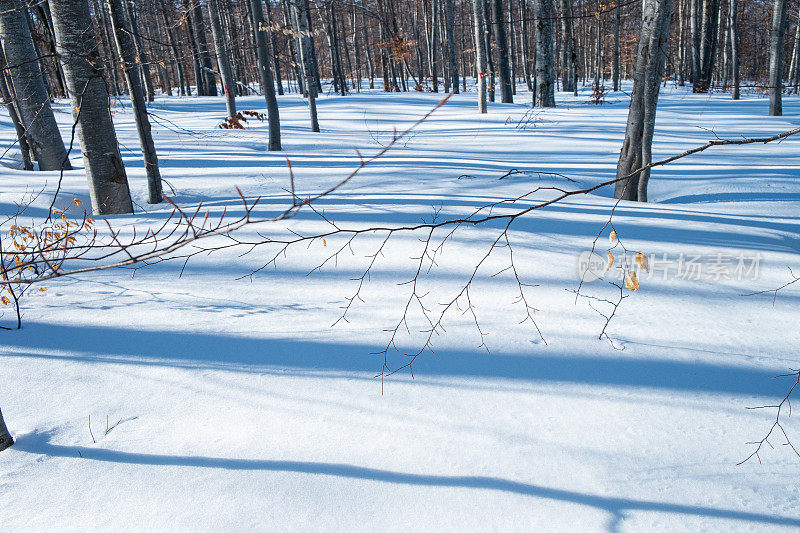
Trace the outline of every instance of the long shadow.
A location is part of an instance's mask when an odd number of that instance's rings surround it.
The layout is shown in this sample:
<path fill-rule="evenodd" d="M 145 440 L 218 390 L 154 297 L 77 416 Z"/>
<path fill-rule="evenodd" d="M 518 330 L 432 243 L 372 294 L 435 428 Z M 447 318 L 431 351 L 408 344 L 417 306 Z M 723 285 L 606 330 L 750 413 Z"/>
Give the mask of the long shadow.
<path fill-rule="evenodd" d="M 636 511 L 665 513 L 794 527 L 800 527 L 800 518 L 720 508 L 615 497 L 602 496 L 569 490 L 559 489 L 497 477 L 483 476 L 452 476 L 406 473 L 347 464 L 303 461 L 237 459 L 196 456 L 180 456 L 134 453 L 78 446 L 60 445 L 49 443 L 49 433 L 34 433 L 19 437 L 12 450 L 33 454 L 55 457 L 79 458 L 104 462 L 156 466 L 177 466 L 247 471 L 288 472 L 311 475 L 331 476 L 403 485 L 490 490 L 587 506 L 611 513 L 613 525 L 623 519 L 626 512 Z"/>
<path fill-rule="evenodd" d="M 249 372 L 299 372 L 318 371 L 330 373 L 372 374 L 380 368 L 378 356 L 368 355 L 377 347 L 353 343 L 341 344 L 305 341 L 299 338 L 264 338 L 240 337 L 199 332 L 153 331 L 105 327 L 54 325 L 27 321 L 22 330 L 7 334 L 3 339 L 3 352 L 14 356 L 87 362 L 187 368 L 210 368 Z M 562 353 L 552 348 L 513 353 L 443 350 L 421 356 L 415 364 L 415 374 L 431 377 L 483 378 L 539 383 L 564 383 L 742 395 L 776 397 L 785 393 L 786 383 L 772 377 L 786 372 L 786 367 L 757 368 L 692 361 Z M 407 357 L 398 354 L 392 364 L 407 362 Z"/>

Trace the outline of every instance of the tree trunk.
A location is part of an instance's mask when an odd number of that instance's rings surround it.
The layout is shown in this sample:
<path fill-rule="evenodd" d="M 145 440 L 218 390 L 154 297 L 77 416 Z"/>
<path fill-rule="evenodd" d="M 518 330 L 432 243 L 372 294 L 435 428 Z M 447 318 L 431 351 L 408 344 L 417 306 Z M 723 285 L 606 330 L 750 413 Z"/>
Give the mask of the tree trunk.
<path fill-rule="evenodd" d="M 88 180 L 93 212 L 97 214 L 133 213 L 133 208 L 126 173 L 120 154 L 116 135 L 111 117 L 108 91 L 99 68 L 101 63 L 95 44 L 90 12 L 86 0 L 51 0 L 50 5 L 57 47 L 71 100 L 76 132 L 80 143 Z"/>
<path fill-rule="evenodd" d="M 494 13 L 494 19 L 495 39 L 498 52 L 498 67 L 501 90 L 501 99 L 502 103 L 513 103 L 513 92 L 511 76 L 509 65 L 508 40 L 505 28 L 505 21 L 503 4 L 503 0 L 492 0 L 492 4 Z"/>
<path fill-rule="evenodd" d="M 472 0 L 475 38 L 477 80 L 478 102 L 478 108 L 480 113 L 487 113 L 487 84 L 486 80 L 487 66 L 487 51 L 485 45 L 486 41 L 485 34 L 487 30 L 484 15 L 484 0 Z"/>
<path fill-rule="evenodd" d="M 553 8 L 552 0 L 535 0 L 534 4 L 537 28 L 536 51 L 536 105 L 540 107 L 555 107 L 553 59 L 553 39 L 552 30 Z"/>
<path fill-rule="evenodd" d="M 204 21 L 201 5 L 199 0 L 191 0 L 192 4 L 191 22 L 193 23 L 196 43 L 198 51 L 200 66 L 200 75 L 204 78 L 203 85 L 205 90 L 202 94 L 208 96 L 217 96 L 217 89 L 215 75 L 214 77 L 210 54 L 206 37 L 206 27 Z"/>
<path fill-rule="evenodd" d="M 691 80 L 693 84 L 697 84 L 700 73 L 700 44 L 701 40 L 700 35 L 701 30 L 700 21 L 700 0 L 688 0 L 690 3 L 690 10 L 689 14 L 690 20 L 690 32 L 691 64 Z"/>
<path fill-rule="evenodd" d="M 279 110 L 275 92 L 274 82 L 270 66 L 270 61 L 267 47 L 261 0 L 250 0 L 252 21 L 257 52 L 258 63 L 262 84 L 262 89 L 267 105 L 269 129 L 269 151 L 281 151 L 281 140 Z"/>
<path fill-rule="evenodd" d="M 229 118 L 234 118 L 236 115 L 236 106 L 235 101 L 236 89 L 230 62 L 227 45 L 220 19 L 220 15 L 219 6 L 216 0 L 208 0 L 208 8 L 217 60 L 221 77 L 223 93 L 225 97 L 227 113 Z"/>
<path fill-rule="evenodd" d="M 133 4 L 129 1 L 127 4 L 127 10 L 132 30 L 132 39 L 136 49 L 137 64 L 139 64 L 147 100 L 151 102 L 154 100 L 154 91 L 150 69 L 149 55 L 143 45 L 136 15 Z"/>
<path fill-rule="evenodd" d="M 130 27 L 125 17 L 125 10 L 121 0 L 108 0 L 109 9 L 112 27 L 129 91 L 147 176 L 149 196 L 148 203 L 155 204 L 163 201 L 161 179 L 156 152 L 151 132 L 151 126 L 148 118 L 144 95 L 136 69 L 135 46 L 132 40 Z"/>
<path fill-rule="evenodd" d="M 429 48 L 431 73 L 432 87 L 432 92 L 438 92 L 439 61 L 438 49 L 439 35 L 439 0 L 432 0 L 431 27 L 431 36 Z"/>
<path fill-rule="evenodd" d="M 173 29 L 170 26 L 167 14 L 165 0 L 160 0 L 159 4 L 160 12 L 167 36 L 170 50 L 172 55 L 173 63 L 175 64 L 179 80 L 179 92 L 182 97 L 185 93 L 185 88 L 186 84 L 183 67 L 177 47 L 176 40 Z"/>
<path fill-rule="evenodd" d="M 621 10 L 619 3 L 616 3 L 615 12 L 614 37 L 613 64 L 613 91 L 619 91 L 620 87 L 620 32 Z"/>
<path fill-rule="evenodd" d="M 2 97 L 2 102 L 6 107 L 13 125 L 14 125 L 23 162 L 23 170 L 30 171 L 34 169 L 30 155 L 30 151 L 25 134 L 25 129 L 19 116 L 14 98 L 11 96 L 11 92 L 6 82 L 5 65 L 4 59 L 0 53 L 0 91 L 0 97 Z"/>
<path fill-rule="evenodd" d="M 519 0 L 519 7 L 521 22 L 522 59 L 523 73 L 528 90 L 532 93 L 533 91 L 533 85 L 531 81 L 531 75 L 529 35 L 527 0 Z M 561 65 L 565 64 L 563 61 Z"/>
<path fill-rule="evenodd" d="M 672 0 L 645 0 L 641 33 L 638 52 L 625 138 L 617 167 L 617 177 L 621 178 L 628 175 L 651 162 L 651 151 L 658 96 L 666 58 L 666 52 L 672 8 Z M 650 171 L 645 170 L 625 180 L 617 182 L 615 188 L 615 198 L 629 200 L 647 201 L 647 187 Z"/>
<path fill-rule="evenodd" d="M 299 48 L 300 60 L 304 73 L 308 95 L 308 100 L 311 126 L 312 132 L 320 132 L 317 114 L 316 101 L 318 83 L 315 77 L 315 70 L 312 62 L 313 48 L 313 42 L 310 30 L 310 22 L 308 0 L 291 0 L 292 12 L 292 20 L 295 32 L 299 35 L 300 44 Z"/>
<path fill-rule="evenodd" d="M 459 74 L 457 69 L 456 56 L 456 48 L 455 44 L 454 27 L 455 23 L 454 18 L 454 8 L 453 4 L 454 0 L 445 0 L 445 22 L 447 45 L 449 71 L 452 89 L 455 93 L 459 93 Z"/>
<path fill-rule="evenodd" d="M 562 82 L 562 90 L 566 92 L 573 92 L 577 96 L 577 70 L 576 66 L 577 60 L 576 48 L 574 34 L 573 30 L 574 26 L 572 14 L 571 0 L 560 0 L 562 40 L 561 54 Z"/>
<path fill-rule="evenodd" d="M 2 411 L 0 409 L 0 452 L 12 446 L 14 443 L 13 437 L 10 434 L 5 423 L 2 415 Z"/>
<path fill-rule="evenodd" d="M 66 150 L 51 108 L 48 93 L 38 61 L 38 55 L 35 51 L 25 13 L 18 8 L 14 0 L 0 0 L 0 38 L 4 50 L 13 88 L 9 88 L 10 96 L 14 97 L 19 120 L 25 129 L 25 135 L 28 147 L 33 153 L 33 158 L 38 162 L 40 170 L 50 170 L 71 169 Z"/>
<path fill-rule="evenodd" d="M 786 0 L 773 0 L 773 13 L 771 34 L 769 72 L 769 93 L 770 107 L 769 112 L 770 116 L 782 116 L 782 94 L 783 90 L 782 79 L 782 60 L 784 44 L 784 39 L 786 19 Z"/>
<path fill-rule="evenodd" d="M 711 87 L 711 80 L 714 68 L 714 62 L 717 43 L 717 13 L 719 9 L 719 0 L 703 0 L 702 19 L 702 29 L 700 39 L 700 69 L 692 91 L 698 93 L 708 93 Z"/>
<path fill-rule="evenodd" d="M 740 97 L 740 70 L 738 44 L 738 27 L 737 4 L 737 0 L 730 0 L 729 11 L 729 24 L 731 49 L 732 89 L 732 99 L 737 101 Z"/>
<path fill-rule="evenodd" d="M 273 23 L 271 6 L 270 1 L 266 1 L 266 9 L 267 19 L 266 17 L 267 31 L 269 36 L 274 66 L 274 78 L 277 85 L 277 91 L 278 95 L 283 95 L 284 91 L 282 82 L 282 78 L 276 40 L 272 27 Z M 261 0 L 258 0 L 260 6 Z"/>

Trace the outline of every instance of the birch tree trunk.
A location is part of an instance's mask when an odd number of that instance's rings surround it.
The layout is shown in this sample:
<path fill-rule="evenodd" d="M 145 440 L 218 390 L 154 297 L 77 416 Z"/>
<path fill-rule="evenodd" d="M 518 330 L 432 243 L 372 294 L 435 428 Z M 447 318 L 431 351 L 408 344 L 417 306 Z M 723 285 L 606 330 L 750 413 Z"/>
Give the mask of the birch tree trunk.
<path fill-rule="evenodd" d="M 19 114 L 18 119 L 24 128 L 26 142 L 41 171 L 71 169 L 66 150 L 53 113 L 43 75 L 39 67 L 38 56 L 34 48 L 29 26 L 25 14 L 15 0 L 0 0 L 0 38 L 11 80 L 12 87 L 9 87 L 9 96 L 15 99 L 15 107 Z"/>
<path fill-rule="evenodd" d="M 631 96 L 626 132 L 617 168 L 617 177 L 621 178 L 650 163 L 652 142 L 660 84 L 666 60 L 666 52 L 672 8 L 672 0 L 645 0 L 640 41 L 639 42 L 633 90 Z M 647 201 L 647 186 L 649 178 L 649 170 L 645 170 L 625 180 L 617 182 L 615 188 L 615 198 L 629 200 Z"/>
<path fill-rule="evenodd" d="M 487 51 L 485 46 L 486 42 L 485 34 L 487 30 L 484 15 L 484 0 L 472 0 L 475 40 L 478 101 L 478 108 L 480 113 L 487 113 L 487 84 L 486 80 L 487 64 Z"/>
<path fill-rule="evenodd" d="M 553 39 L 552 30 L 553 8 L 552 0 L 535 0 L 534 4 L 537 28 L 536 49 L 536 105 L 540 107 L 555 107 L 554 86 L 553 51 Z"/>
<path fill-rule="evenodd" d="M 266 102 L 268 114 L 269 132 L 269 151 L 281 151 L 281 140 L 279 110 L 276 97 L 273 77 L 270 67 L 270 59 L 268 54 L 261 0 L 250 0 L 252 21 L 257 52 L 259 70 L 261 75 L 262 87 Z"/>
<path fill-rule="evenodd" d="M 433 92 L 438 92 L 439 60 L 438 52 L 439 30 L 439 0 L 432 0 L 431 25 L 431 36 L 429 49 L 432 85 Z"/>
<path fill-rule="evenodd" d="M 57 50 L 64 73 L 68 91 L 71 97 L 73 117 L 76 131 L 81 148 L 88 181 L 93 213 L 98 214 L 133 213 L 133 208 L 126 173 L 120 154 L 117 139 L 110 112 L 109 94 L 101 73 L 97 68 L 102 64 L 97 52 L 88 3 L 84 0 L 50 0 L 50 5 Z"/>
<path fill-rule="evenodd" d="M 223 91 L 226 101 L 226 106 L 228 117 L 233 118 L 236 116 L 236 105 L 235 100 L 236 90 L 228 52 L 228 48 L 221 24 L 219 6 L 216 0 L 208 0 L 208 7 L 217 60 L 219 68 Z"/>
<path fill-rule="evenodd" d="M 131 36 L 132 32 L 125 15 L 125 10 L 121 0 L 108 0 L 110 18 L 122 67 L 128 87 L 144 161 L 148 184 L 148 203 L 153 204 L 163 201 L 162 192 L 162 185 L 157 156 L 152 136 L 150 123 L 148 117 L 144 95 L 136 69 L 135 46 Z"/>
<path fill-rule="evenodd" d="M 782 61 L 786 20 L 786 0 L 773 0 L 773 11 L 771 35 L 770 50 L 769 79 L 769 93 L 770 107 L 769 112 L 770 116 L 782 116 L 782 94 L 783 90 L 782 79 Z"/>
<path fill-rule="evenodd" d="M 503 0 L 492 0 L 494 15 L 495 40 L 498 52 L 498 67 L 501 90 L 501 99 L 502 103 L 513 103 L 513 89 L 509 64 L 508 38 L 505 28 L 505 21 L 503 4 Z"/>
<path fill-rule="evenodd" d="M 10 447 L 14 444 L 14 441 L 8 430 L 3 418 L 1 409 L 0 412 L 0 452 Z"/>

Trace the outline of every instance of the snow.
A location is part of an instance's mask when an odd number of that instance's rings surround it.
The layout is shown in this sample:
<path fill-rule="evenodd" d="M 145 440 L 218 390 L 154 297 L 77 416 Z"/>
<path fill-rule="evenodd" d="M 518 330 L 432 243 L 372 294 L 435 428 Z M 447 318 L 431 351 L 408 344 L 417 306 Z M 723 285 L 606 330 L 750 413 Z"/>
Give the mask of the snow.
<path fill-rule="evenodd" d="M 16 530 L 373 530 L 720 531 L 797 530 L 800 526 L 800 461 L 778 438 L 755 459 L 737 467 L 769 428 L 775 411 L 744 409 L 779 402 L 792 383 L 772 377 L 800 366 L 797 291 L 748 298 L 740 294 L 778 286 L 790 280 L 786 266 L 799 266 L 800 141 L 716 148 L 652 171 L 649 205 L 620 203 L 613 224 L 626 248 L 656 257 L 759 258 L 757 279 L 682 279 L 677 276 L 643 276 L 639 292 L 628 292 L 602 340 L 597 338 L 606 320 L 570 291 L 578 288 L 578 256 L 590 249 L 614 205 L 610 189 L 569 199 L 515 221 L 509 233 L 518 268 L 544 340 L 514 302 L 519 290 L 508 270 L 508 249 L 496 249 L 478 274 L 470 293 L 489 353 L 463 303 L 445 319 L 446 330 L 408 371 L 378 380 L 384 348 L 405 304 L 421 250 L 421 233 L 392 236 L 345 322 L 335 323 L 384 234 L 364 234 L 340 261 L 306 275 L 345 241 L 335 238 L 290 249 L 274 268 L 246 277 L 272 257 L 266 248 L 244 256 L 234 250 L 194 258 L 180 278 L 181 262 L 160 264 L 137 271 L 110 271 L 56 280 L 24 301 L 23 330 L 1 333 L 0 407 L 18 443 L 0 455 L 0 522 Z M 488 115 L 477 114 L 474 93 L 455 96 L 416 131 L 320 206 L 342 226 L 400 225 L 464 215 L 481 205 L 519 195 L 539 185 L 578 188 L 613 178 L 628 109 L 625 94 L 612 94 L 602 106 L 591 105 L 586 90 L 578 98 L 558 93 L 558 108 L 527 113 L 530 95 L 520 88 L 515 104 L 490 104 Z M 274 213 L 287 204 L 288 155 L 302 195 L 337 183 L 359 163 L 355 149 L 369 157 L 434 106 L 442 94 L 390 94 L 366 90 L 346 97 L 322 96 L 318 103 L 322 133 L 309 132 L 306 104 L 295 94 L 280 97 L 284 153 L 266 152 L 266 123 L 251 121 L 243 132 L 215 128 L 225 115 L 223 98 L 160 97 L 150 106 L 165 189 L 183 208 L 202 201 L 213 213 L 241 214 L 237 185 L 250 201 L 261 196 L 257 214 Z M 668 83 L 660 98 L 653 158 L 667 157 L 717 137 L 769 135 L 797 127 L 800 97 L 786 96 L 783 117 L 767 117 L 767 99 L 749 93 L 736 103 L 726 94 L 697 95 Z M 456 295 L 502 226 L 460 229 L 419 286 L 433 310 Z M 114 118 L 138 211 L 109 219 L 126 233 L 163 222 L 169 207 L 147 205 L 146 182 L 129 105 L 120 100 Z M 59 174 L 16 171 L 6 157 L 0 170 L 0 213 L 10 213 L 23 195 L 45 189 L 25 215 L 41 221 L 52 198 Z M 243 229 L 242 237 L 320 231 L 326 223 L 305 211 L 291 222 Z M 58 205 L 89 198 L 77 145 Z M 426 322 L 413 305 L 407 334 L 402 330 L 397 343 L 402 351 L 418 351 Z M 613 299 L 616 289 L 599 282 L 584 284 L 583 293 Z M 264 112 L 263 98 L 237 98 L 238 108 Z M 70 118 L 63 102 L 55 113 L 68 141 Z M 0 144 L 12 144 L 14 131 L 3 114 Z M 604 258 L 610 245 L 606 229 L 595 250 Z M 800 442 L 797 425 L 789 419 L 786 429 Z M 394 368 L 406 359 L 400 352 L 389 357 Z M 498 181 L 510 169 L 525 171 Z"/>

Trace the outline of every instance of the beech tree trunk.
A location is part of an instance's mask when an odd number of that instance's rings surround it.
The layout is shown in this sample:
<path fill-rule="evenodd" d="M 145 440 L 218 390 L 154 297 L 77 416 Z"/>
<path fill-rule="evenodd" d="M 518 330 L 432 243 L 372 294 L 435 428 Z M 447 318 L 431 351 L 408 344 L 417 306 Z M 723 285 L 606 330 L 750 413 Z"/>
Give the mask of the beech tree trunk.
<path fill-rule="evenodd" d="M 49 0 L 57 49 L 71 99 L 73 117 L 87 175 L 93 212 L 97 214 L 133 213 L 133 208 L 127 178 L 110 112 L 109 95 L 99 67 L 103 64 L 98 55 L 88 3 L 84 0 Z"/>
<path fill-rule="evenodd" d="M 563 92 L 572 92 L 577 96 L 577 57 L 575 41 L 573 29 L 574 25 L 572 17 L 572 13 L 571 0 L 560 0 L 562 40 L 561 52 L 562 88 Z"/>
<path fill-rule="evenodd" d="M 628 117 L 625 137 L 617 168 L 617 177 L 621 178 L 628 175 L 651 162 L 651 151 L 658 96 L 666 59 L 666 47 L 669 36 L 669 29 L 672 10 L 672 0 L 644 0 L 642 27 Z M 647 201 L 647 186 L 650 172 L 646 169 L 625 180 L 617 182 L 615 186 L 615 198 L 630 200 Z"/>
<path fill-rule="evenodd" d="M 270 67 L 270 59 L 268 54 L 261 0 L 250 0 L 252 21 L 259 69 L 261 75 L 262 89 L 267 105 L 269 128 L 269 151 L 281 151 L 281 140 L 279 110 L 276 97 L 273 77 Z"/>
<path fill-rule="evenodd" d="M 71 169 L 66 150 L 53 113 L 43 75 L 39 67 L 38 56 L 34 47 L 26 15 L 14 0 L 0 0 L 0 38 L 11 79 L 9 94 L 14 100 L 19 121 L 24 128 L 26 142 L 41 171 Z"/>
<path fill-rule="evenodd" d="M 486 79 L 487 67 L 486 32 L 486 22 L 484 16 L 484 0 L 472 0 L 476 55 L 477 84 L 478 98 L 478 108 L 480 113 L 487 113 L 487 83 Z"/>
<path fill-rule="evenodd" d="M 459 93 L 459 74 L 457 69 L 455 40 L 454 31 L 454 9 L 453 4 L 454 0 L 445 0 L 445 26 L 450 80 L 452 89 L 455 93 Z"/>
<path fill-rule="evenodd" d="M 711 87 L 711 83 L 714 67 L 717 43 L 717 26 L 719 6 L 719 0 L 703 0 L 702 11 L 702 28 L 700 36 L 700 43 L 699 58 L 700 60 L 698 76 L 693 87 L 693 92 L 698 93 L 708 93 Z"/>
<path fill-rule="evenodd" d="M 740 97 L 740 70 L 738 44 L 738 27 L 737 4 L 737 0 L 730 0 L 729 11 L 729 25 L 731 49 L 732 89 L 732 99 L 737 101 Z"/>
<path fill-rule="evenodd" d="M 782 116 L 782 94 L 783 90 L 782 79 L 782 74 L 783 64 L 782 59 L 783 53 L 786 18 L 786 0 L 773 0 L 773 11 L 770 50 L 769 77 L 769 95 L 770 105 L 769 112 L 770 116 Z"/>
<path fill-rule="evenodd" d="M 220 20 L 220 12 L 217 0 L 208 0 L 208 7 L 218 66 L 219 66 L 223 92 L 226 100 L 226 106 L 228 117 L 232 118 L 236 116 L 236 105 L 235 100 L 236 90 L 235 83 L 231 67 L 226 40 Z"/>
<path fill-rule="evenodd" d="M 513 103 L 513 91 L 509 63 L 508 41 L 505 26 L 505 21 L 503 4 L 503 0 L 492 0 L 495 41 L 497 49 L 498 68 L 498 72 L 500 80 L 501 98 L 501 103 Z"/>
<path fill-rule="evenodd" d="M 308 0 L 290 0 L 290 4 L 292 8 L 292 22 L 294 27 L 294 31 L 298 34 L 300 62 L 302 66 L 308 96 L 308 100 L 311 128 L 313 132 L 320 132 L 317 113 L 316 100 L 318 85 L 318 81 L 315 76 L 316 70 L 313 63 L 313 44 L 312 35 L 310 29 L 310 21 Z"/>
<path fill-rule="evenodd" d="M 144 161 L 148 184 L 148 202 L 152 204 L 160 203 L 163 199 L 162 194 L 162 185 L 157 156 L 152 136 L 150 123 L 148 117 L 144 95 L 136 69 L 135 45 L 131 36 L 131 29 L 125 16 L 125 10 L 121 0 L 108 0 L 109 12 L 122 67 L 128 87 Z"/>
<path fill-rule="evenodd" d="M 0 452 L 8 448 L 14 444 L 14 441 L 8 430 L 3 418 L 1 409 L 0 412 Z"/>
<path fill-rule="evenodd" d="M 552 0 L 535 0 L 534 4 L 537 28 L 536 49 L 536 105 L 540 107 L 555 107 L 554 87 L 553 46 L 552 21 L 554 12 Z"/>

